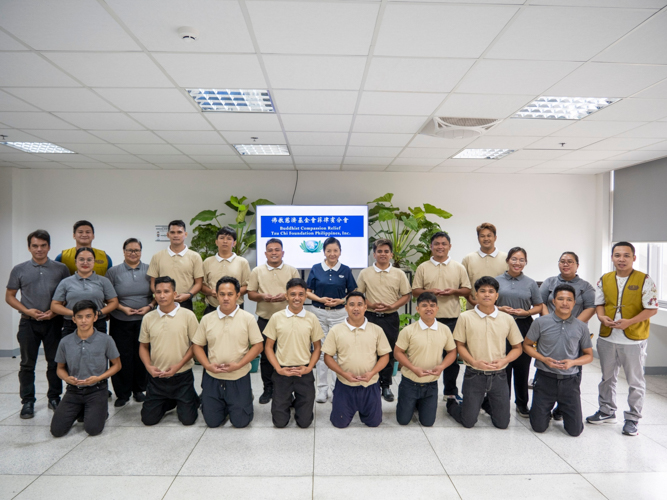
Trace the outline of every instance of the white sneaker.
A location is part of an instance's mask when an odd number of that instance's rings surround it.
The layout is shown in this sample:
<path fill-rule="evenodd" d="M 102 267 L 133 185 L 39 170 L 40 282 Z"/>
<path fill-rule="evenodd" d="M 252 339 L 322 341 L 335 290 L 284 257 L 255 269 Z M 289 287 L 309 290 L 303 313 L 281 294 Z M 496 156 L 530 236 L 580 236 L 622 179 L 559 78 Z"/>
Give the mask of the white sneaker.
<path fill-rule="evenodd" d="M 316 400 L 317 403 L 324 403 L 327 401 L 328 397 L 328 391 L 327 387 L 322 389 L 318 389 Z"/>

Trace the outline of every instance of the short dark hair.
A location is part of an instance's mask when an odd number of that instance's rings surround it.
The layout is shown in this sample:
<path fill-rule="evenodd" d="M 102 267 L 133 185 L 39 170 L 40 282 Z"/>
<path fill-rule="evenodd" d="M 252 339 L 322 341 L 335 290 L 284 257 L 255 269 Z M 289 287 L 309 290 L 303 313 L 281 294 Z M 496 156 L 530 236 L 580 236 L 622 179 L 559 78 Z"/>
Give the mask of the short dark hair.
<path fill-rule="evenodd" d="M 579 259 L 578 255 L 574 252 L 570 251 L 564 251 L 559 258 L 559 260 L 565 255 L 571 255 L 575 260 L 577 265 L 579 265 Z"/>
<path fill-rule="evenodd" d="M 187 230 L 186 225 L 184 221 L 182 220 L 172 220 L 168 225 L 168 230 L 170 230 L 171 226 L 175 226 L 182 227 L 185 232 Z"/>
<path fill-rule="evenodd" d="M 393 253 L 393 246 L 392 242 L 388 239 L 378 239 L 374 241 L 372 249 L 374 253 L 375 253 L 380 246 L 389 246 L 391 252 Z"/>
<path fill-rule="evenodd" d="M 635 248 L 633 244 L 629 242 L 625 241 L 621 241 L 614 244 L 612 248 L 612 256 L 616 247 L 623 246 L 631 248 L 633 256 L 634 254 L 635 256 Z"/>
<path fill-rule="evenodd" d="M 234 241 L 237 241 L 237 233 L 234 229 L 229 226 L 224 226 L 219 229 L 216 234 L 216 241 L 218 237 L 226 235 L 232 237 Z"/>
<path fill-rule="evenodd" d="M 331 244 L 337 244 L 339 248 L 339 250 L 342 250 L 341 244 L 339 240 L 337 238 L 333 237 L 329 237 L 324 241 L 323 246 L 323 250 L 326 251 L 327 246 Z"/>
<path fill-rule="evenodd" d="M 74 304 L 72 311 L 74 316 L 80 311 L 88 309 L 92 309 L 94 315 L 98 312 L 98 307 L 96 303 L 90 300 L 81 300 Z"/>
<path fill-rule="evenodd" d="M 480 235 L 481 231 L 486 230 L 490 230 L 494 235 L 495 237 L 497 234 L 495 225 L 491 224 L 492 223 L 485 222 L 476 227 L 476 231 L 478 236 Z"/>
<path fill-rule="evenodd" d="M 229 283 L 233 284 L 237 294 L 240 293 L 241 286 L 240 285 L 239 281 L 235 277 L 229 276 L 223 276 L 217 281 L 216 286 L 216 294 L 219 290 L 219 287 L 223 284 Z"/>
<path fill-rule="evenodd" d="M 276 238 L 270 238 L 266 243 L 266 248 L 268 248 L 268 245 L 273 243 L 277 243 L 280 244 L 281 248 L 283 248 L 283 243 L 280 239 Z"/>
<path fill-rule="evenodd" d="M 94 234 L 95 231 L 92 223 L 86 220 L 80 220 L 76 222 L 75 222 L 73 226 L 73 233 L 75 233 L 79 227 L 85 226 L 89 226 Z"/>
<path fill-rule="evenodd" d="M 437 304 L 437 299 L 436 295 L 430 292 L 425 292 L 421 294 L 420 294 L 417 299 L 417 305 L 418 305 L 424 302 L 433 302 Z"/>
<path fill-rule="evenodd" d="M 559 284 L 554 290 L 553 295 L 554 299 L 556 298 L 559 292 L 563 291 L 571 293 L 576 300 L 576 293 L 575 288 L 568 284 Z"/>
<path fill-rule="evenodd" d="M 293 278 L 288 281 L 286 285 L 286 289 L 287 291 L 295 287 L 302 287 L 306 291 L 308 287 L 307 284 L 303 279 L 299 278 Z"/>
<path fill-rule="evenodd" d="M 349 292 L 346 297 L 346 305 L 350 298 L 357 297 L 359 297 L 363 299 L 365 303 L 365 301 L 366 299 L 364 294 L 362 292 L 355 290 L 350 292 Z"/>
<path fill-rule="evenodd" d="M 143 250 L 143 246 L 140 240 L 136 239 L 138 238 L 131 237 L 124 241 L 122 249 L 125 250 L 128 244 L 135 243 L 139 244 L 141 250 L 142 248 Z"/>
<path fill-rule="evenodd" d="M 94 257 L 95 255 L 95 254 L 94 250 L 90 247 L 81 247 L 77 249 L 75 253 L 75 261 L 77 257 L 78 259 L 79 254 L 83 253 L 84 252 L 90 252 Z"/>
<path fill-rule="evenodd" d="M 510 258 L 516 253 L 521 252 L 524 254 L 526 262 L 527 262 L 527 253 L 525 249 L 521 247 L 517 246 L 516 247 L 512 247 L 508 252 L 506 260 L 506 262 L 509 262 Z"/>
<path fill-rule="evenodd" d="M 35 238 L 40 239 L 46 241 L 49 246 L 50 246 L 50 234 L 45 230 L 39 229 L 30 233 L 27 238 L 28 246 L 29 247 L 30 247 L 32 238 Z"/>
<path fill-rule="evenodd" d="M 447 232 L 443 231 L 438 231 L 431 236 L 430 242 L 432 245 L 433 241 L 437 238 L 444 237 L 449 241 L 447 242 L 451 243 L 451 239 Z"/>
<path fill-rule="evenodd" d="M 174 279 L 169 276 L 163 276 L 155 279 L 154 286 L 156 290 L 158 284 L 168 283 L 171 284 L 173 290 L 175 291 L 176 289 L 176 283 Z"/>
<path fill-rule="evenodd" d="M 483 276 L 475 282 L 474 286 L 476 293 L 483 286 L 488 285 L 492 286 L 498 293 L 499 289 L 499 282 L 494 278 L 490 276 Z"/>

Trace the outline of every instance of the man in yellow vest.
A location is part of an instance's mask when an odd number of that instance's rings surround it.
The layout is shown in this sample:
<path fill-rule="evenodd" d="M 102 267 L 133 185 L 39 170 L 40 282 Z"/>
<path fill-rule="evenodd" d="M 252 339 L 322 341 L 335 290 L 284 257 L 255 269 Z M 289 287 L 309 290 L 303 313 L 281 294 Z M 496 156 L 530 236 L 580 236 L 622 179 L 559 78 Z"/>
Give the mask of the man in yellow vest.
<path fill-rule="evenodd" d="M 84 220 L 80 220 L 75 223 L 73 227 L 73 237 L 76 243 L 75 247 L 64 250 L 56 256 L 55 260 L 66 265 L 72 275 L 76 272 L 75 255 L 78 248 L 85 247 L 92 247 L 92 243 L 95 237 L 94 228 L 91 222 Z M 95 254 L 94 271 L 97 275 L 104 276 L 108 269 L 112 267 L 112 261 L 105 251 L 93 248 Z"/>
<path fill-rule="evenodd" d="M 595 300 L 597 315 L 601 323 L 600 334 L 597 343 L 597 349 L 600 360 L 602 380 L 599 386 L 599 411 L 585 419 L 589 424 L 616 424 L 615 412 L 617 408 L 615 400 L 617 375 L 620 367 L 623 367 L 629 387 L 628 403 L 630 411 L 624 412 L 625 423 L 622 431 L 625 435 L 636 436 L 646 388 L 644 373 L 647 340 L 649 335 L 650 318 L 656 314 L 658 309 L 657 289 L 652 279 L 646 274 L 633 269 L 633 264 L 636 259 L 635 248 L 631 243 L 623 241 L 615 244 L 612 249 L 612 259 L 615 271 L 606 274 L 598 281 Z"/>

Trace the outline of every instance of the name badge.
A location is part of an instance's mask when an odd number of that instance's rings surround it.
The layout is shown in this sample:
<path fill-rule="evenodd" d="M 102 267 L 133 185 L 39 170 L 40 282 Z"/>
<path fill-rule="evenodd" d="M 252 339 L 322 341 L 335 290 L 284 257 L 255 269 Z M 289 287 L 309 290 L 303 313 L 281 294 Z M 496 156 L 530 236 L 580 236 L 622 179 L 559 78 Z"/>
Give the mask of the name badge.
<path fill-rule="evenodd" d="M 344 279 L 344 275 L 339 275 L 339 278 Z"/>
<path fill-rule="evenodd" d="M 636 285 L 631 285 L 627 287 L 629 288 L 627 289 L 632 290 L 637 290 L 640 288 Z"/>

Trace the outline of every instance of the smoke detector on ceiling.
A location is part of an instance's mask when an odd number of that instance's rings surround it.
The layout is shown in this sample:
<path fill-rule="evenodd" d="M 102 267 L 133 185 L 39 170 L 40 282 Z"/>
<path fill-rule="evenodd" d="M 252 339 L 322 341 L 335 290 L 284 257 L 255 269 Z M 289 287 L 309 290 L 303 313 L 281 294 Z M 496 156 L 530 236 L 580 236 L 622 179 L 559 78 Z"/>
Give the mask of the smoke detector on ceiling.
<path fill-rule="evenodd" d="M 477 118 L 447 117 L 435 117 L 426 124 L 420 133 L 426 135 L 448 139 L 456 139 L 473 138 L 478 137 L 485 133 L 496 125 L 501 121 L 497 119 Z"/>
<path fill-rule="evenodd" d="M 188 42 L 192 42 L 196 41 L 199 37 L 199 31 L 193 27 L 185 26 L 178 29 L 178 33 L 182 40 Z"/>

